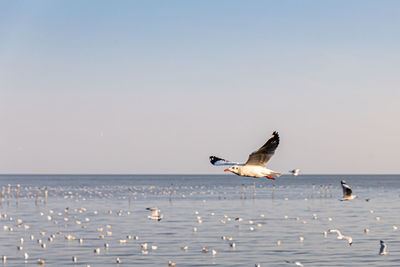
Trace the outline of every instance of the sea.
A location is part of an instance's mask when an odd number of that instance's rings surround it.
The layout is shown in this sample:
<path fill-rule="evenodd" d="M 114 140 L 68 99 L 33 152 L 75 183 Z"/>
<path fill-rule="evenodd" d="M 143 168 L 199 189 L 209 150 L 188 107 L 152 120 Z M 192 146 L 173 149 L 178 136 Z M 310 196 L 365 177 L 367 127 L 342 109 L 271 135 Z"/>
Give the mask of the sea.
<path fill-rule="evenodd" d="M 400 175 L 283 175 L 275 180 L 243 177 L 227 174 L 223 175 L 0 175 L 0 258 L 0 264 L 7 266 L 22 266 L 43 264 L 47 266 L 174 266 L 261 266 L 400 266 Z M 340 201 L 343 195 L 340 180 L 345 180 L 358 197 L 350 201 Z M 352 245 L 345 239 L 338 239 L 336 233 L 329 233 L 330 229 L 340 230 L 343 235 L 352 237 Z M 158 208 L 161 220 L 150 219 L 152 213 L 146 208 Z M 379 255 L 380 239 L 387 244 L 387 255 Z"/>

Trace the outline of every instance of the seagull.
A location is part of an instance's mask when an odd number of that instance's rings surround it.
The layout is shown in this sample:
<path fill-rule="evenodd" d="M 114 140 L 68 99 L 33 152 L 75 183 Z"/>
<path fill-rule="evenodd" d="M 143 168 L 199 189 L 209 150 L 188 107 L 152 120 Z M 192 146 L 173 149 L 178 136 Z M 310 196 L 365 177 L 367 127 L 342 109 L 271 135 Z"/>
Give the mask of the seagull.
<path fill-rule="evenodd" d="M 297 261 L 291 261 L 285 260 L 286 263 L 291 263 L 297 266 L 304 267 L 304 266 L 301 262 Z"/>
<path fill-rule="evenodd" d="M 275 178 L 271 176 L 274 175 L 278 177 L 282 174 L 269 169 L 265 167 L 270 158 L 273 156 L 275 151 L 279 144 L 279 137 L 278 132 L 274 131 L 272 135 L 266 143 L 260 148 L 256 151 L 250 154 L 248 159 L 246 163 L 240 163 L 228 161 L 224 159 L 214 156 L 210 156 L 210 160 L 211 164 L 218 166 L 225 165 L 230 165 L 231 167 L 223 171 L 229 171 L 237 175 L 242 176 L 258 178 L 264 177 L 275 180 Z"/>
<path fill-rule="evenodd" d="M 292 169 L 294 170 L 290 170 L 289 173 L 290 173 L 294 176 L 298 176 L 300 172 L 300 169 Z"/>
<path fill-rule="evenodd" d="M 150 219 L 160 221 L 163 217 L 163 215 L 158 213 L 161 211 L 157 208 L 146 208 L 146 210 L 150 210 L 152 213 L 152 215 L 147 217 Z"/>
<path fill-rule="evenodd" d="M 356 198 L 357 197 L 356 195 L 352 195 L 352 191 L 350 187 L 347 185 L 345 180 L 341 180 L 341 183 L 343 191 L 343 199 L 342 197 L 341 201 L 348 200 L 352 200 Z"/>
<path fill-rule="evenodd" d="M 343 234 L 338 230 L 334 229 L 330 229 L 330 230 L 327 231 L 331 233 L 336 233 L 338 235 L 337 238 L 338 239 L 346 239 L 348 242 L 350 246 L 351 246 L 353 242 L 352 241 L 352 237 L 348 236 L 341 235 Z"/>
<path fill-rule="evenodd" d="M 383 240 L 380 240 L 380 248 L 379 255 L 386 255 L 389 253 L 385 250 L 387 249 L 387 245 L 385 244 Z"/>

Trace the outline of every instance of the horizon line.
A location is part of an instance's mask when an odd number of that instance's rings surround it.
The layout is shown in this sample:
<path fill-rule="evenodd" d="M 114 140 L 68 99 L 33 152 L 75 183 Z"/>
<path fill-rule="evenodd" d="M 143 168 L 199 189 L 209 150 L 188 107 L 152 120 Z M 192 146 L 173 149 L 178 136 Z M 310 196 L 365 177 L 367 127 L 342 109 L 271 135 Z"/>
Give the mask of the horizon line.
<path fill-rule="evenodd" d="M 146 176 L 146 175 L 150 176 L 155 175 L 227 175 L 227 176 L 232 174 L 216 173 L 0 173 L 0 176 L 9 175 L 72 175 L 122 175 L 141 175 Z M 368 175 L 370 176 L 375 175 L 400 175 L 400 173 L 303 173 L 298 175 L 298 176 L 307 175 Z M 282 176 L 284 175 L 293 176 L 292 174 L 288 173 L 286 174 L 282 174 Z"/>

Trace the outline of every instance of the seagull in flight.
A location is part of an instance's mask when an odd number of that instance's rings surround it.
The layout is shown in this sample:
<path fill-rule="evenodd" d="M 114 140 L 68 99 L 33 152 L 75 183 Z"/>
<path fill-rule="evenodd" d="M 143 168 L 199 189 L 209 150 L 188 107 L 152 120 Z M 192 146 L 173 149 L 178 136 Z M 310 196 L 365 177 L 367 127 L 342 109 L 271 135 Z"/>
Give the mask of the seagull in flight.
<path fill-rule="evenodd" d="M 386 255 L 388 254 L 387 250 L 387 246 L 382 239 L 381 241 L 380 239 L 380 248 L 379 255 Z"/>
<path fill-rule="evenodd" d="M 264 177 L 275 180 L 275 178 L 271 176 L 273 175 L 278 177 L 282 174 L 266 168 L 266 164 L 273 155 L 274 155 L 275 151 L 279 144 L 279 137 L 278 132 L 274 131 L 272 135 L 264 145 L 256 151 L 250 154 L 248 159 L 246 163 L 233 162 L 214 156 L 210 156 L 210 161 L 212 165 L 218 166 L 227 165 L 232 166 L 223 171 L 229 171 L 237 175 L 242 176 L 258 178 Z"/>
<path fill-rule="evenodd" d="M 356 198 L 357 197 L 356 195 L 352 195 L 352 191 L 350 187 L 347 185 L 345 180 L 341 180 L 341 183 L 343 191 L 343 198 L 340 200 L 342 201 L 348 200 L 352 200 Z"/>
<path fill-rule="evenodd" d="M 148 210 L 152 212 L 152 215 L 147 217 L 150 219 L 160 221 L 163 217 L 163 215 L 158 213 L 161 211 L 157 208 L 146 208 L 146 210 Z"/>
<path fill-rule="evenodd" d="M 298 176 L 300 172 L 300 169 L 295 169 L 288 171 L 294 176 Z"/>
<path fill-rule="evenodd" d="M 328 232 L 331 233 L 336 233 L 338 235 L 337 238 L 338 239 L 346 239 L 348 242 L 350 246 L 351 246 L 353 242 L 352 241 L 352 237 L 348 236 L 346 236 L 342 235 L 342 234 L 339 230 L 333 229 L 329 229 Z"/>

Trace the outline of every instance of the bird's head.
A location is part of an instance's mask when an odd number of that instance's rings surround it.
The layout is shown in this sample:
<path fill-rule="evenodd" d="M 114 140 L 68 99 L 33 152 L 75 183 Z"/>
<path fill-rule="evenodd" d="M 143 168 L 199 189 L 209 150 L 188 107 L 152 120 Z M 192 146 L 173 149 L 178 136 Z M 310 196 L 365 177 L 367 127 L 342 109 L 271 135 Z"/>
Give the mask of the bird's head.
<path fill-rule="evenodd" d="M 234 173 L 237 174 L 239 170 L 239 167 L 237 166 L 233 166 L 224 170 L 225 171 L 229 171 Z"/>
<path fill-rule="evenodd" d="M 341 184 L 346 184 L 346 181 L 345 180 L 341 180 Z"/>

